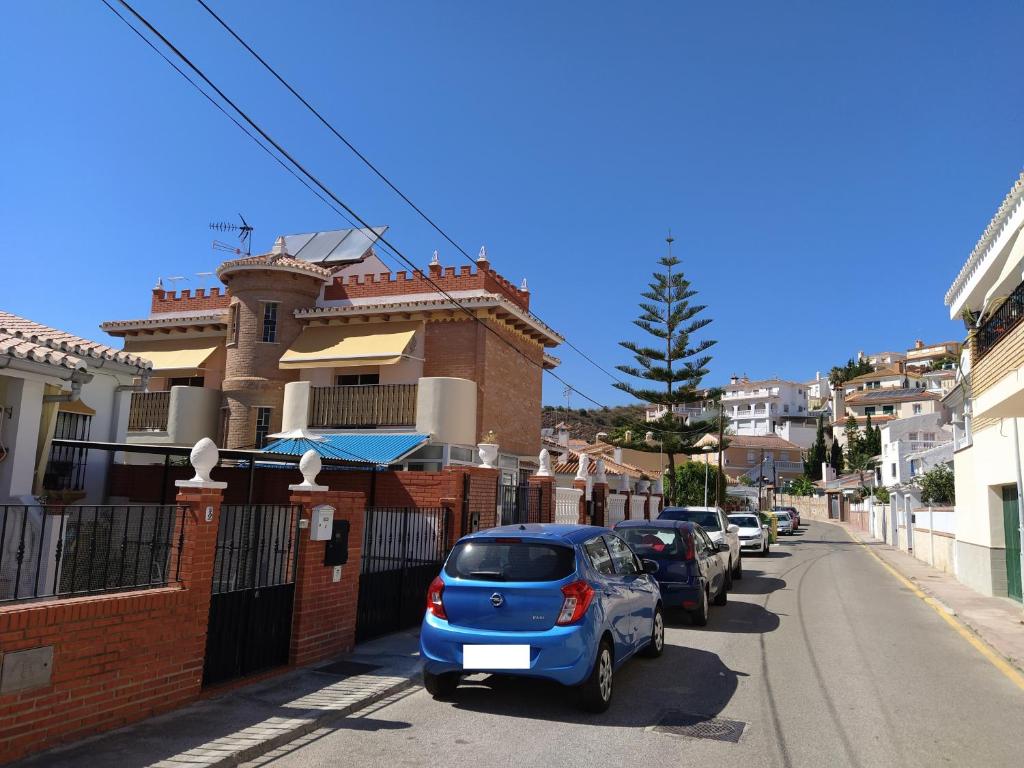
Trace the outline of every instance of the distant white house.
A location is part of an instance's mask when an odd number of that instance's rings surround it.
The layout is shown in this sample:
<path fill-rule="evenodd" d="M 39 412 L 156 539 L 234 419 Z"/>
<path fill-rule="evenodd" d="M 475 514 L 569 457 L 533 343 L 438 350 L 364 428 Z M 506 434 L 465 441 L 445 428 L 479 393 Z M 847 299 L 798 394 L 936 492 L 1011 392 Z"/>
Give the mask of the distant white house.
<path fill-rule="evenodd" d="M 722 402 L 725 414 L 730 420 L 730 434 L 753 436 L 774 435 L 780 425 L 791 417 L 806 417 L 808 412 L 807 389 L 803 383 L 779 379 L 751 380 L 734 376 L 723 390 Z"/>
<path fill-rule="evenodd" d="M 131 395 L 136 382 L 144 382 L 152 368 L 149 361 L 0 310 L 0 504 L 24 502 L 48 493 L 71 492 L 94 504 L 103 501 L 108 468 L 113 456 L 101 452 L 51 446 L 54 437 L 105 442 L 123 442 L 127 431 Z"/>
<path fill-rule="evenodd" d="M 882 450 L 880 463 L 876 469 L 876 479 L 878 483 L 892 489 L 909 485 L 930 469 L 940 463 L 951 464 L 953 456 L 953 434 L 942 413 L 928 413 L 890 421 L 881 427 Z"/>

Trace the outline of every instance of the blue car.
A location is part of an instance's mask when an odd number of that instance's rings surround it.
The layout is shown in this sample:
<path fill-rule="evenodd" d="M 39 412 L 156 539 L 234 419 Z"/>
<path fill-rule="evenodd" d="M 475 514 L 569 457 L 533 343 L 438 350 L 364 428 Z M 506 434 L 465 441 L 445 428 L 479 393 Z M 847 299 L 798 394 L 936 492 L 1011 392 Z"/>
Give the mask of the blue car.
<path fill-rule="evenodd" d="M 698 523 L 661 519 L 652 521 L 638 520 L 621 521 L 614 529 L 641 558 L 657 563 L 659 569 L 654 574 L 659 584 L 665 609 L 681 609 L 687 612 L 695 625 L 702 626 L 708 624 L 709 604 L 726 605 L 728 597 L 728 563 L 729 545 L 725 541 L 714 542 Z"/>
<path fill-rule="evenodd" d="M 550 679 L 568 686 L 579 686 L 581 705 L 589 711 L 605 711 L 611 702 L 613 671 L 638 652 L 653 657 L 661 655 L 664 644 L 664 621 L 658 584 L 648 573 L 658 568 L 654 562 L 643 563 L 619 536 L 604 528 L 576 525 L 533 524 L 498 527 L 461 538 L 453 548 L 440 574 L 429 587 L 420 641 L 425 688 L 437 699 L 452 695 L 462 675 L 482 672 Z"/>

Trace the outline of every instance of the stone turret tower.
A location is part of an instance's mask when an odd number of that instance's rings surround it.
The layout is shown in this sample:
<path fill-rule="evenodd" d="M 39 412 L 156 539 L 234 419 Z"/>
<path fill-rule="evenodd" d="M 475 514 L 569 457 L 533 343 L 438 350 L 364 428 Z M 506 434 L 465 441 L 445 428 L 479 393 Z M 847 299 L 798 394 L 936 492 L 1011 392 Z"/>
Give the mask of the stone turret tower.
<path fill-rule="evenodd" d="M 298 379 L 298 372 L 279 369 L 279 359 L 301 332 L 302 325 L 294 316 L 295 310 L 314 307 L 323 285 L 332 275 L 328 269 L 291 257 L 286 250 L 283 238 L 278 238 L 271 253 L 228 261 L 218 268 L 217 275 L 228 288 L 231 296 L 225 375 L 223 386 L 225 415 L 223 441 L 228 449 L 255 447 L 259 415 L 269 416 L 268 432 L 280 431 L 285 383 Z"/>

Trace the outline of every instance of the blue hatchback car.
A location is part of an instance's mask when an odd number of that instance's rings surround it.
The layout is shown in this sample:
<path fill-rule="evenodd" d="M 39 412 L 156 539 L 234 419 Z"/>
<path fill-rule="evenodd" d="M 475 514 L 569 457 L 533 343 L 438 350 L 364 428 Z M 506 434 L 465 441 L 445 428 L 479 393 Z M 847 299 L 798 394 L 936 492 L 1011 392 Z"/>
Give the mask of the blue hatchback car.
<path fill-rule="evenodd" d="M 437 699 L 454 692 L 461 675 L 482 672 L 544 678 L 580 688 L 582 707 L 591 711 L 605 711 L 611 702 L 613 671 L 638 651 L 655 658 L 663 653 L 664 621 L 658 584 L 648 573 L 656 569 L 655 562 L 642 562 L 619 536 L 605 528 L 576 525 L 530 524 L 494 528 L 461 538 L 449 554 L 442 571 L 429 588 L 420 641 L 425 688 Z"/>

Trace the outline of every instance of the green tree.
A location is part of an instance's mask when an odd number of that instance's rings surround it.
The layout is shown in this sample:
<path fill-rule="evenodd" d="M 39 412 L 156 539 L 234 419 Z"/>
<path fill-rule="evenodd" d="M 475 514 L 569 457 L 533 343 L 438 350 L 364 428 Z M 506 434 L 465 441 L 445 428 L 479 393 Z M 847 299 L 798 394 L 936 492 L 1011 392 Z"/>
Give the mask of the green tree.
<path fill-rule="evenodd" d="M 815 491 L 815 487 L 813 483 L 807 476 L 797 478 L 791 482 L 788 489 L 791 494 L 797 496 L 809 496 L 813 495 Z M 820 463 L 819 465 L 819 475 L 820 473 Z"/>
<path fill-rule="evenodd" d="M 884 486 L 879 486 L 874 489 L 874 497 L 880 502 L 887 505 L 890 501 L 890 491 Z"/>
<path fill-rule="evenodd" d="M 658 261 L 662 271 L 655 271 L 639 305 L 641 312 L 634 324 L 654 339 L 648 346 L 628 339 L 619 344 L 633 355 L 634 363 L 616 366 L 618 370 L 640 383 L 616 382 L 614 386 L 643 402 L 667 406 L 668 412 L 654 423 L 638 420 L 617 426 L 609 439 L 614 445 L 644 451 L 665 453 L 669 465 L 667 496 L 674 499 L 673 485 L 676 480 L 676 456 L 700 453 L 697 443 L 706 435 L 719 433 L 719 417 L 686 423 L 673 413 L 672 407 L 717 398 L 721 393 L 701 391 L 700 386 L 712 357 L 706 351 L 716 343 L 711 339 L 695 340 L 693 336 L 713 321 L 708 317 L 699 317 L 707 306 L 690 302 L 696 294 L 679 266 L 680 260 L 672 256 L 670 235 L 668 255 Z"/>
<path fill-rule="evenodd" d="M 871 373 L 874 369 L 872 365 L 864 358 L 856 359 L 850 358 L 844 366 L 836 366 L 832 368 L 829 374 L 829 382 L 834 387 L 838 386 L 853 378 L 867 373 Z"/>
<path fill-rule="evenodd" d="M 822 475 L 822 465 L 827 459 L 827 451 L 823 418 L 819 415 L 815 441 L 810 448 L 804 461 L 804 475 L 812 481 L 821 479 Z"/>
<path fill-rule="evenodd" d="M 834 440 L 831 447 L 830 452 L 829 464 L 835 471 L 837 475 L 844 473 L 844 459 L 842 449 L 838 441 Z"/>
<path fill-rule="evenodd" d="M 707 465 L 702 461 L 686 461 L 676 467 L 671 504 L 685 506 L 690 505 L 699 506 L 704 504 L 705 472 L 707 472 L 707 486 L 709 503 L 714 504 L 717 485 L 719 499 L 726 499 L 726 480 L 724 474 L 719 473 L 716 465 L 712 463 Z"/>
<path fill-rule="evenodd" d="M 920 479 L 919 484 L 922 491 L 922 501 L 925 503 L 946 505 L 955 503 L 955 477 L 953 471 L 945 464 L 940 464 L 925 473 Z"/>

